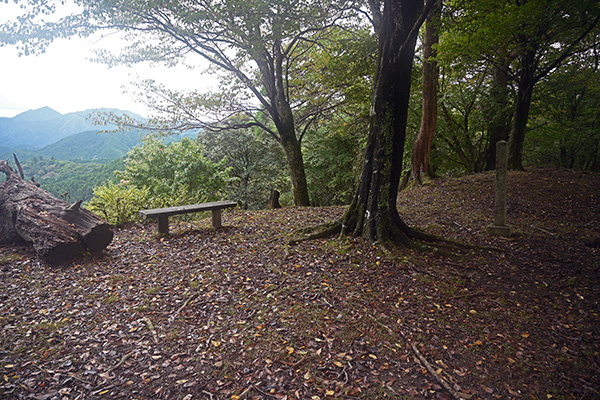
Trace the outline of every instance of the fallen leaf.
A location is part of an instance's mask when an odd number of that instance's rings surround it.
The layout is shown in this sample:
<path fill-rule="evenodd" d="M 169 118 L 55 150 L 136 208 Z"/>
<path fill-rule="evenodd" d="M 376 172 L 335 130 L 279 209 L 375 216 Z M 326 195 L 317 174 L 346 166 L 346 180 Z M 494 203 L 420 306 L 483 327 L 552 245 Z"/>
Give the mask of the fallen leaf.
<path fill-rule="evenodd" d="M 482 388 L 486 393 L 491 394 L 494 392 L 494 389 L 486 386 L 485 385 L 481 385 Z"/>

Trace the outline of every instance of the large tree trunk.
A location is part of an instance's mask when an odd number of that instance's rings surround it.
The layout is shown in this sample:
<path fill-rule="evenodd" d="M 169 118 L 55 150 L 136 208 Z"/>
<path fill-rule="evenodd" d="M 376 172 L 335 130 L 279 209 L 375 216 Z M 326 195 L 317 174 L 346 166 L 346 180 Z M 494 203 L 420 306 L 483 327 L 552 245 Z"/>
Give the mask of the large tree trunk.
<path fill-rule="evenodd" d="M 310 206 L 310 203 L 306 177 L 300 141 L 296 139 L 295 133 L 292 133 L 281 137 L 281 143 L 285 153 L 292 186 L 292 190 L 294 205 L 299 206 Z"/>
<path fill-rule="evenodd" d="M 421 182 L 421 174 L 432 175 L 430 168 L 430 153 L 436 127 L 437 119 L 437 102 L 438 98 L 437 94 L 439 69 L 435 59 L 437 52 L 434 45 L 439 42 L 438 27 L 441 14 L 441 4 L 437 4 L 425 21 L 425 33 L 423 45 L 422 102 L 422 116 L 420 128 L 413 147 L 412 156 L 412 170 L 414 178 L 417 182 Z"/>
<path fill-rule="evenodd" d="M 265 109 L 270 115 L 277 129 L 278 134 L 275 138 L 284 150 L 291 182 L 294 205 L 299 206 L 310 206 L 307 181 L 301 148 L 301 141 L 297 136 L 294 118 L 284 82 L 283 64 L 285 57 L 281 49 L 281 41 L 275 41 L 273 52 L 275 57 L 271 57 L 266 50 L 257 52 L 255 60 L 261 72 L 263 84 L 270 103 Z"/>
<path fill-rule="evenodd" d="M 53 264 L 69 262 L 81 257 L 88 252 L 98 252 L 104 249 L 111 241 L 113 236 L 112 227 L 100 218 L 80 206 L 80 202 L 71 205 L 55 197 L 32 182 L 25 181 L 11 168 L 6 161 L 0 161 L 0 171 L 6 174 L 6 181 L 0 183 L 0 243 L 14 243 L 25 242 L 32 245 L 38 256 L 47 262 Z"/>
<path fill-rule="evenodd" d="M 488 144 L 485 163 L 485 170 L 489 171 L 495 169 L 496 155 L 496 143 L 501 140 L 508 141 L 510 130 L 510 111 L 508 107 L 508 92 L 509 94 L 507 69 L 503 67 L 495 67 L 493 72 L 492 83 L 490 94 L 490 104 L 487 111 L 488 117 Z"/>
<path fill-rule="evenodd" d="M 363 167 L 359 186 L 351 204 L 342 221 L 342 229 L 347 233 L 352 233 L 371 241 L 386 242 L 390 240 L 409 244 L 413 232 L 401 219 L 397 210 L 397 198 L 402 166 L 406 129 L 412 65 L 418 29 L 423 20 L 421 14 L 424 1 L 416 0 L 409 1 L 385 0 L 380 33 L 379 61 L 376 73 L 371 115 L 371 120 Z"/>
<path fill-rule="evenodd" d="M 523 163 L 523 148 L 529 114 L 535 82 L 535 71 L 537 67 L 535 59 L 536 54 L 534 50 L 529 50 L 522 58 L 522 67 L 518 83 L 517 94 L 509 143 L 508 168 L 512 170 L 524 170 Z"/>

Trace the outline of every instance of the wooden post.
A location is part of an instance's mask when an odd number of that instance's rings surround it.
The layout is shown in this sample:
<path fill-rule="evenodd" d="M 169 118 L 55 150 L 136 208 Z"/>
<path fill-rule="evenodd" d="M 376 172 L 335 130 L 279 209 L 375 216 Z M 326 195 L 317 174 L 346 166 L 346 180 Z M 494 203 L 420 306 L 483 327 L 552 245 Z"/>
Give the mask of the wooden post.
<path fill-rule="evenodd" d="M 169 229 L 168 216 L 158 216 L 158 230 L 159 234 L 168 235 L 169 233 Z"/>
<path fill-rule="evenodd" d="M 495 194 L 495 223 L 486 227 L 489 234 L 509 237 L 512 233 L 512 226 L 506 224 L 506 208 L 507 186 L 507 175 L 508 145 L 506 141 L 502 140 L 497 142 L 496 153 L 496 171 Z"/>
<path fill-rule="evenodd" d="M 212 226 L 215 228 L 220 228 L 222 227 L 221 218 L 221 209 L 213 209 L 212 212 Z"/>

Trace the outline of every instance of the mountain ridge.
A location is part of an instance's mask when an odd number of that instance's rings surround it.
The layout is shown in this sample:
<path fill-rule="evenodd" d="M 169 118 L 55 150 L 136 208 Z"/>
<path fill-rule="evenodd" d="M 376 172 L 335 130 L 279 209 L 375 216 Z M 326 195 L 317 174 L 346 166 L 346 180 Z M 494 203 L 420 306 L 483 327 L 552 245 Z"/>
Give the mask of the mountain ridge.
<path fill-rule="evenodd" d="M 129 111 L 107 108 L 92 109 L 64 114 L 58 112 L 49 107 L 43 107 L 38 109 L 25 111 L 11 118 L 0 117 L 0 149 L 4 151 L 39 150 L 60 140 L 79 133 L 91 131 L 112 130 L 118 128 L 114 125 L 99 125 L 91 115 L 98 113 L 108 113 L 125 114 L 133 118 L 143 121 L 143 117 Z"/>

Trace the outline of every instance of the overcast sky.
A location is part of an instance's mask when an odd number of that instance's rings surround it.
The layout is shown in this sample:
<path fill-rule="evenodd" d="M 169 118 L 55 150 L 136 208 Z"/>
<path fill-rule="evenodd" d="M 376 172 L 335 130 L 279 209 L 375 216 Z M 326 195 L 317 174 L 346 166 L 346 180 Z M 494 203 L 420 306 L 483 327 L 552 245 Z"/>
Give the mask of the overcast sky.
<path fill-rule="evenodd" d="M 74 38 L 55 42 L 40 56 L 19 56 L 15 47 L 0 47 L 0 117 L 12 117 L 21 112 L 47 106 L 63 114 L 99 107 L 118 108 L 135 112 L 145 116 L 149 114 L 144 105 L 136 101 L 133 93 L 124 93 L 124 86 L 131 88 L 130 82 L 140 79 L 153 79 L 166 85 L 172 89 L 202 89 L 210 87 L 210 79 L 201 77 L 202 70 L 191 70 L 185 67 L 168 68 L 145 65 L 137 65 L 131 68 L 123 66 L 108 68 L 107 66 L 89 61 L 95 55 L 93 50 L 110 46 L 112 40 L 84 39 Z M 6 20 L 11 4 L 0 2 L 0 22 Z"/>

